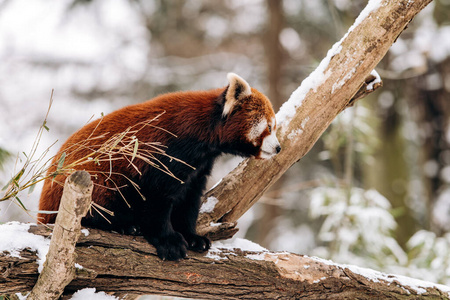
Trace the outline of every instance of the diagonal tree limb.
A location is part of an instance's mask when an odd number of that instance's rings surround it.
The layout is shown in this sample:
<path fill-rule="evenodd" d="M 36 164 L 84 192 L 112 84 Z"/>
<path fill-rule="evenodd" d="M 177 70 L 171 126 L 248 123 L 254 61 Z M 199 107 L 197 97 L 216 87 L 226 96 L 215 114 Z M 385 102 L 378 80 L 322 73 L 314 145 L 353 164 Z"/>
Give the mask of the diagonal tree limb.
<path fill-rule="evenodd" d="M 250 159 L 244 161 L 224 178 L 216 187 L 206 193 L 203 200 L 213 197 L 219 200 L 212 212 L 200 215 L 197 226 L 199 233 L 222 238 L 231 236 L 237 231 L 234 227 L 237 221 L 289 167 L 302 158 L 312 147 L 325 130 L 340 112 L 367 93 L 364 89 L 372 71 L 385 55 L 390 47 L 410 22 L 431 0 L 410 1 L 406 0 L 371 0 L 342 40 L 335 44 L 326 57 L 312 75 L 303 81 L 301 86 L 293 94 L 277 114 L 278 130 L 278 137 L 282 147 L 282 152 L 269 161 Z M 210 224 L 224 223 L 223 228 Z M 380 86 L 373 84 L 372 90 Z"/>
<path fill-rule="evenodd" d="M 375 298 L 386 299 L 449 299 L 449 288 L 421 282 L 415 287 L 403 283 L 401 277 L 389 275 L 372 278 L 362 275 L 354 269 L 298 255 L 285 253 L 250 253 L 240 250 L 221 250 L 209 253 L 225 259 L 210 258 L 202 254 L 190 253 L 188 259 L 178 262 L 163 262 L 156 257 L 155 249 L 142 238 L 126 236 L 91 229 L 87 237 L 82 236 L 76 248 L 77 262 L 84 267 L 66 289 L 66 294 L 87 286 L 118 293 L 145 294 L 152 293 L 209 299 L 266 299 L 270 298 L 297 299 L 371 299 Z M 391 45 L 415 15 L 432 0 L 371 1 L 354 27 L 339 43 L 335 45 L 314 75 L 305 81 L 288 102 L 297 104 L 283 107 L 278 116 L 280 121 L 278 135 L 284 151 L 269 161 L 246 160 L 222 180 L 220 184 L 205 195 L 205 202 L 210 196 L 220 200 L 211 213 L 202 214 L 199 220 L 199 232 L 212 234 L 216 238 L 232 233 L 236 221 L 261 195 L 274 182 L 294 163 L 305 155 L 336 116 L 355 99 L 361 97 L 358 93 L 365 79 L 385 54 Z M 0 295 L 28 291 L 36 282 L 37 275 L 36 254 L 25 250 L 20 253 L 22 258 L 12 257 L 6 253 L 0 253 Z M 41 225 L 31 229 L 42 235 L 49 235 L 50 231 Z M 223 224 L 218 226 L 211 226 L 211 222 Z"/>

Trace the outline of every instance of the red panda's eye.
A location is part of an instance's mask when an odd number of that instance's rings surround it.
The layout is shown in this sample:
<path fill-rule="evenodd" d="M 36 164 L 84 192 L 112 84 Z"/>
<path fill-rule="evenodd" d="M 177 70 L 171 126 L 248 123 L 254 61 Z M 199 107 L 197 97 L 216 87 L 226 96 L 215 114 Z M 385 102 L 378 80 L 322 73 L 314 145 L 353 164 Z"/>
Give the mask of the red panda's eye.
<path fill-rule="evenodd" d="M 268 125 L 268 130 L 270 134 L 272 132 L 272 128 L 271 125 Z"/>

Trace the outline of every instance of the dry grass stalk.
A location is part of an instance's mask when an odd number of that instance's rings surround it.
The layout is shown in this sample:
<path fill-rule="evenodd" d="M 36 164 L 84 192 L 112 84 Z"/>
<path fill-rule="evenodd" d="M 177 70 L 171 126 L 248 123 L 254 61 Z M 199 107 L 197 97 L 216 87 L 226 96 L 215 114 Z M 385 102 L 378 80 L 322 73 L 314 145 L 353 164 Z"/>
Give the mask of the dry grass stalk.
<path fill-rule="evenodd" d="M 12 200 L 28 213 L 30 212 L 19 198 L 19 193 L 27 189 L 29 193 L 33 192 L 35 185 L 49 178 L 57 184 L 63 185 L 65 183 L 56 181 L 56 175 L 63 175 L 68 176 L 84 165 L 109 163 L 109 173 L 92 169 L 86 169 L 93 177 L 104 176 L 106 181 L 112 182 L 113 188 L 97 184 L 97 187 L 114 190 L 120 193 L 125 202 L 129 205 L 121 191 L 126 185 L 118 186 L 113 179 L 113 175 L 124 178 L 140 195 L 144 199 L 139 186 L 124 174 L 114 172 L 114 163 L 120 160 L 125 160 L 138 174 L 142 174 L 135 162 L 140 159 L 145 163 L 178 180 L 182 183 L 184 182 L 178 178 L 158 158 L 159 154 L 168 157 L 171 161 L 175 161 L 186 165 L 195 170 L 195 168 L 175 157 L 170 156 L 165 152 L 166 146 L 158 142 L 143 141 L 137 138 L 138 132 L 148 126 L 158 130 L 162 130 L 177 137 L 168 131 L 153 124 L 163 113 L 153 118 L 131 126 L 122 132 L 113 134 L 108 138 L 109 132 L 96 134 L 96 130 L 103 120 L 103 116 L 88 138 L 81 143 L 74 144 L 67 148 L 65 152 L 61 153 L 56 164 L 51 164 L 55 156 L 48 159 L 46 157 L 50 150 L 56 143 L 56 141 L 41 154 L 38 158 L 34 159 L 44 130 L 48 131 L 47 120 L 53 101 L 53 90 L 46 116 L 40 128 L 29 155 L 24 154 L 26 159 L 21 167 L 2 190 L 5 192 L 0 201 Z M 66 163 L 66 158 L 81 150 L 86 150 L 88 154 L 70 163 Z M 93 202 L 91 207 L 103 216 L 102 211 L 112 216 L 112 212 Z M 20 158 L 17 158 L 15 170 L 16 169 Z M 42 213 L 56 213 L 45 211 L 38 211 Z M 53 172 L 48 171 L 55 168 Z"/>

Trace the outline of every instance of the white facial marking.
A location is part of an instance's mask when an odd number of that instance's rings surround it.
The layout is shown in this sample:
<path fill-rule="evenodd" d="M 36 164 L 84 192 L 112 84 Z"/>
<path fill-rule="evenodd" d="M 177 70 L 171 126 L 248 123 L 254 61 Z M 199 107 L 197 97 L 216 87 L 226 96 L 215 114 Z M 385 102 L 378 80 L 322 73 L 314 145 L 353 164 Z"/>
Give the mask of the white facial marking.
<path fill-rule="evenodd" d="M 248 137 L 249 141 L 252 141 L 255 146 L 257 144 L 256 140 L 260 137 L 263 132 L 267 127 L 267 120 L 264 118 L 254 125 L 253 126 L 247 135 L 247 139 Z"/>
<path fill-rule="evenodd" d="M 278 153 L 280 146 L 279 142 L 276 136 L 275 124 L 275 120 L 274 117 L 271 121 L 272 131 L 270 135 L 266 136 L 263 140 L 263 142 L 261 148 L 261 152 L 260 157 L 264 159 L 267 159 L 272 157 Z"/>

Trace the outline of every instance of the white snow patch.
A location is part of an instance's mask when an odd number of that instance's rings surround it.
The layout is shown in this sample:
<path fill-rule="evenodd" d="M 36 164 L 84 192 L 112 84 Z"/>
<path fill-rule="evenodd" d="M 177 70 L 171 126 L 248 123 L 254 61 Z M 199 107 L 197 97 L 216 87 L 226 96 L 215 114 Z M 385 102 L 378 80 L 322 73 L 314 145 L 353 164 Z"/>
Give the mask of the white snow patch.
<path fill-rule="evenodd" d="M 80 269 L 80 270 L 84 268 L 83 266 L 77 263 L 75 263 L 75 268 Z"/>
<path fill-rule="evenodd" d="M 309 120 L 310 119 L 308 115 L 301 123 L 301 128 L 305 129 L 304 128 L 305 126 Z"/>
<path fill-rule="evenodd" d="M 208 197 L 206 202 L 201 206 L 199 213 L 209 213 L 213 211 L 215 207 L 219 200 L 216 198 L 211 196 L 209 197 Z"/>
<path fill-rule="evenodd" d="M 81 232 L 82 233 L 86 236 L 88 236 L 90 234 L 88 229 L 82 229 Z"/>
<path fill-rule="evenodd" d="M 284 127 L 288 124 L 295 114 L 298 107 L 301 107 L 303 101 L 305 97 L 310 90 L 316 91 L 317 87 L 320 85 L 329 77 L 330 73 L 324 74 L 324 72 L 328 66 L 329 62 L 333 56 L 339 53 L 342 47 L 337 42 L 328 52 L 327 56 L 323 59 L 319 65 L 307 78 L 303 80 L 300 86 L 293 92 L 288 100 L 282 106 L 276 115 L 277 123 L 279 126 Z"/>
<path fill-rule="evenodd" d="M 375 70 L 373 70 L 370 74 L 376 77 L 375 78 L 375 79 L 367 85 L 366 90 L 373 90 L 373 88 L 376 83 L 380 83 L 381 82 L 381 78 L 377 71 Z"/>
<path fill-rule="evenodd" d="M 295 129 L 297 130 L 292 130 L 287 136 L 288 140 L 292 140 L 295 139 L 295 138 L 303 133 L 303 130 L 301 129 Z"/>
<path fill-rule="evenodd" d="M 26 300 L 29 294 L 28 292 L 26 295 L 22 295 L 21 293 L 16 293 L 15 295 L 17 296 L 19 300 Z"/>
<path fill-rule="evenodd" d="M 240 249 L 243 251 L 255 251 L 253 252 L 265 251 L 267 252 L 268 250 L 258 244 L 253 242 L 246 239 L 238 238 L 234 238 L 236 239 L 232 239 L 225 241 L 217 241 L 213 243 L 213 247 L 214 246 L 218 248 L 229 249 Z"/>
<path fill-rule="evenodd" d="M 50 239 L 45 237 L 28 232 L 31 224 L 25 224 L 17 222 L 9 222 L 4 224 L 0 225 L 0 252 L 4 252 L 7 251 L 11 257 L 16 257 L 20 258 L 20 251 L 27 248 L 37 252 L 38 257 L 37 261 L 39 265 L 38 270 L 40 272 L 42 271 L 44 262 L 49 249 Z"/>
<path fill-rule="evenodd" d="M 222 256 L 219 254 L 223 253 L 230 254 L 229 252 L 221 251 L 224 250 L 232 250 L 239 249 L 243 251 L 254 252 L 264 252 L 262 253 L 257 253 L 247 254 L 246 257 L 252 259 L 259 260 L 263 260 L 266 253 L 268 253 L 268 250 L 260 245 L 245 239 L 239 238 L 235 238 L 230 240 L 224 241 L 214 241 L 210 249 L 205 257 L 210 258 L 217 260 L 222 260 L 228 258 L 226 256 Z"/>
<path fill-rule="evenodd" d="M 212 227 L 217 227 L 221 225 L 222 223 L 209 222 L 211 223 L 209 225 Z"/>
<path fill-rule="evenodd" d="M 264 251 L 263 253 L 253 254 L 247 254 L 245 257 L 249 259 L 256 260 L 265 260 L 265 256 L 266 254 Z"/>
<path fill-rule="evenodd" d="M 300 125 L 301 128 L 293 130 L 287 135 L 288 140 L 292 140 L 296 138 L 297 136 L 301 135 L 304 131 L 304 129 L 310 118 L 308 115 L 305 119 L 303 119 Z"/>
<path fill-rule="evenodd" d="M 80 290 L 73 294 L 71 300 L 118 300 L 119 298 L 109 295 L 104 292 L 96 292 L 96 288 L 85 288 L 81 290 Z"/>
<path fill-rule="evenodd" d="M 211 247 L 208 252 L 205 256 L 207 258 L 213 259 L 216 260 L 223 260 L 228 258 L 225 256 L 220 256 L 219 254 L 221 253 L 220 249 L 216 249 Z"/>
<path fill-rule="evenodd" d="M 368 17 L 371 12 L 380 7 L 381 1 L 379 0 L 369 0 L 367 5 L 341 40 L 334 44 L 328 52 L 326 57 L 322 60 L 318 67 L 305 79 L 304 79 L 299 87 L 293 92 L 288 100 L 282 106 L 276 116 L 278 125 L 285 128 L 296 113 L 297 108 L 301 107 L 302 104 L 305 97 L 310 90 L 316 91 L 318 86 L 324 82 L 330 76 L 330 71 L 325 72 L 332 57 L 338 54 L 342 48 L 341 43 L 356 26 L 358 26 L 364 19 Z"/>
<path fill-rule="evenodd" d="M 340 264 L 335 263 L 329 260 L 323 259 L 316 257 L 309 257 L 312 259 L 325 264 L 336 266 L 342 268 L 346 268 L 357 274 L 361 275 L 374 282 L 379 282 L 382 280 L 391 283 L 395 282 L 401 285 L 409 287 L 413 290 L 418 294 L 422 294 L 426 292 L 426 288 L 436 288 L 446 293 L 450 296 L 450 287 L 443 285 L 425 281 L 404 276 L 388 274 L 377 271 L 371 269 L 359 267 L 354 265 Z"/>
<path fill-rule="evenodd" d="M 356 67 L 354 67 L 337 82 L 334 83 L 332 87 L 332 95 L 335 91 L 336 90 L 341 89 L 344 84 L 351 78 L 356 71 Z"/>
<path fill-rule="evenodd" d="M 320 277 L 322 278 L 313 281 L 313 283 L 319 283 L 321 281 L 326 279 L 328 277 Z"/>
<path fill-rule="evenodd" d="M 347 33 L 344 37 L 345 38 L 348 34 L 350 32 L 359 25 L 362 21 L 368 17 L 371 12 L 377 9 L 381 6 L 381 0 L 369 0 L 368 4 L 366 6 L 363 10 L 359 15 L 352 26 L 349 29 Z"/>

